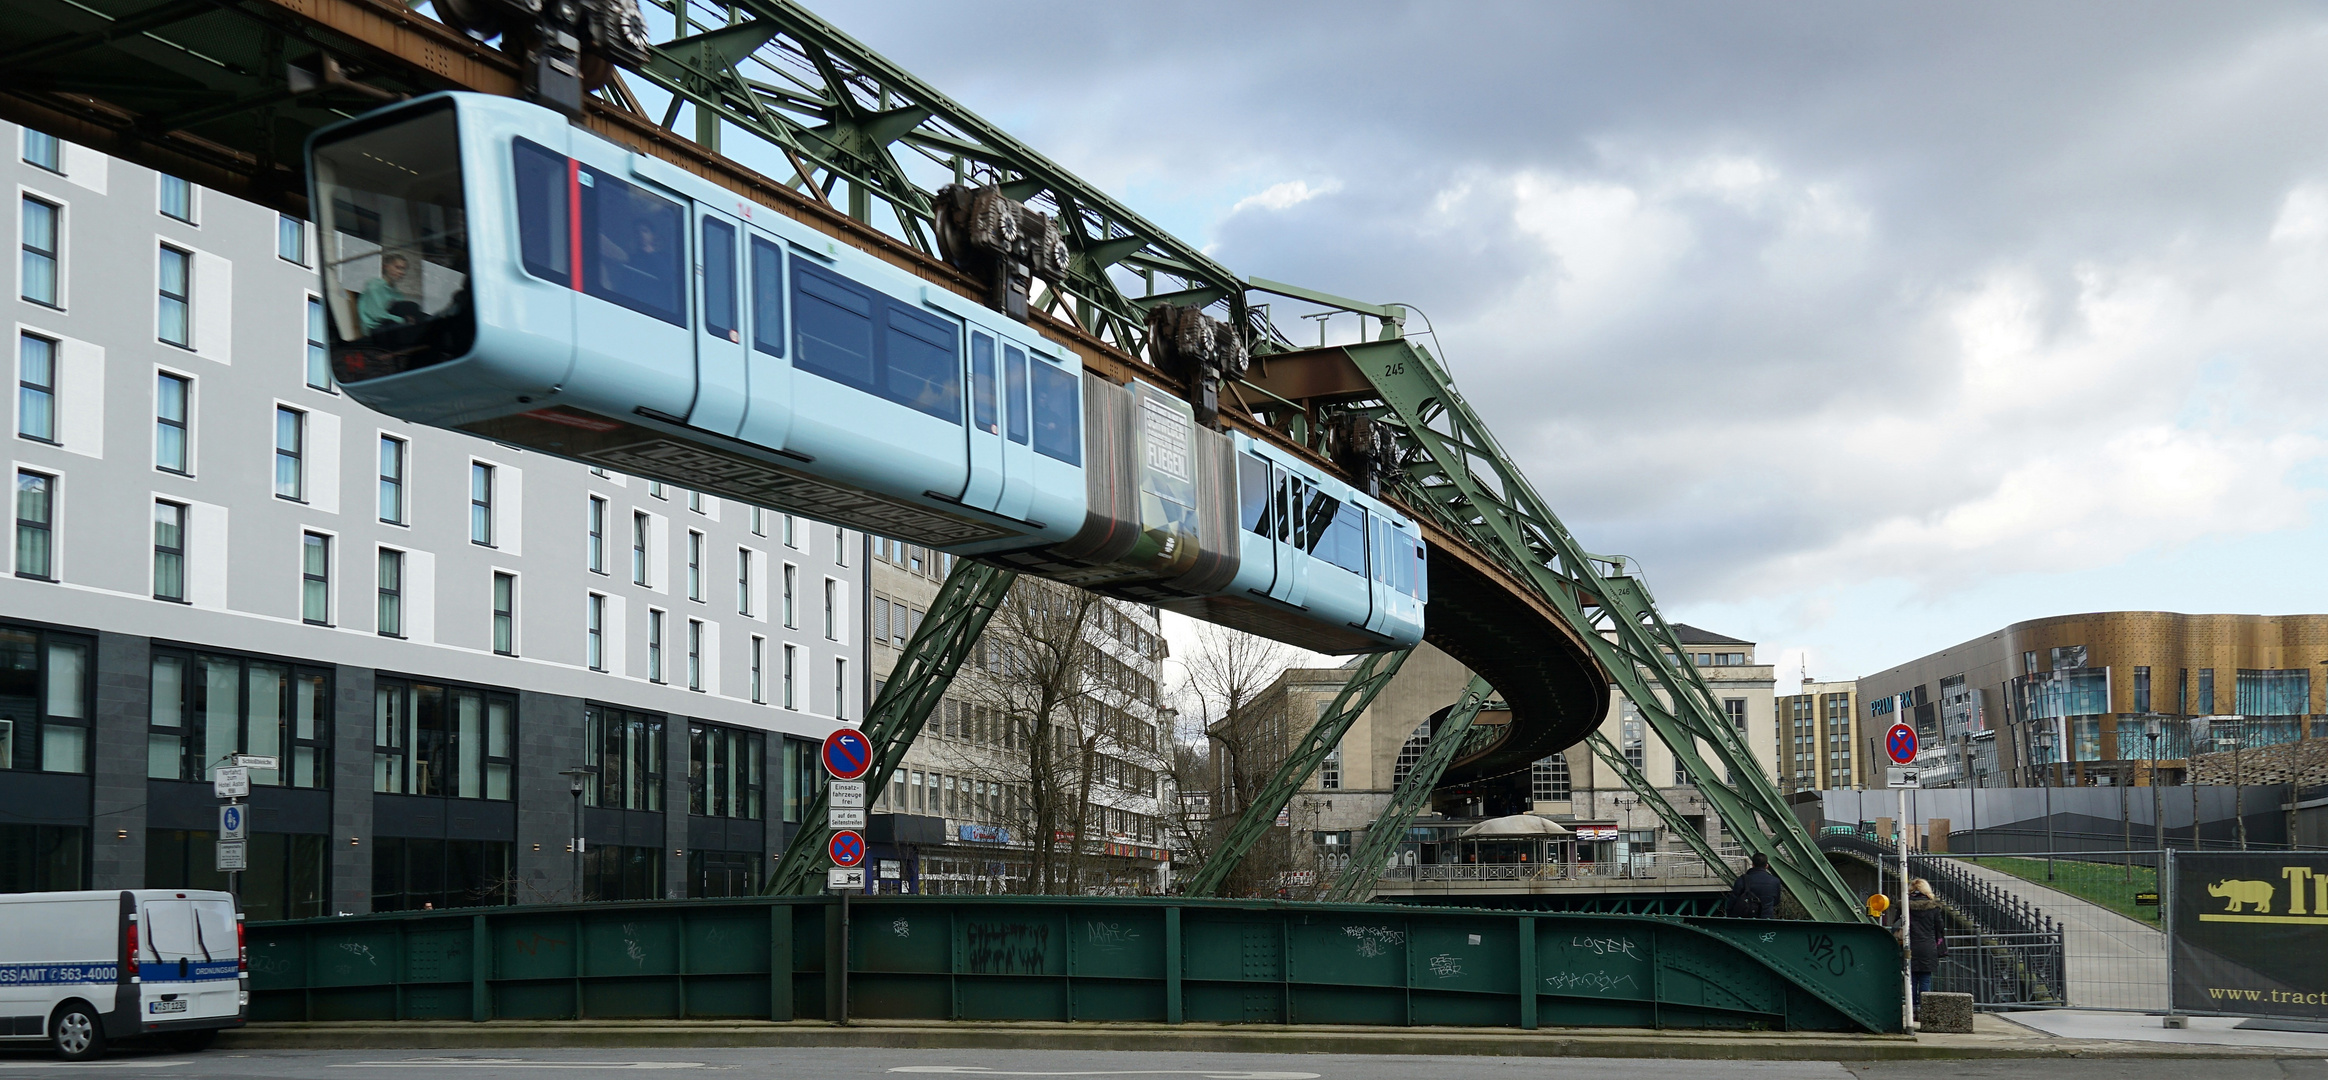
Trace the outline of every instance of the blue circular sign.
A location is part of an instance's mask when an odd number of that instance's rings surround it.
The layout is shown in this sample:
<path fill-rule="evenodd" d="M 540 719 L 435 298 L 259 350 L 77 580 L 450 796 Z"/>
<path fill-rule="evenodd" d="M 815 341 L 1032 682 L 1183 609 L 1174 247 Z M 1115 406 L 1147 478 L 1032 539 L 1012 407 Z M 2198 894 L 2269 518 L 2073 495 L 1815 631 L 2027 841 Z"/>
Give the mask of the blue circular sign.
<path fill-rule="evenodd" d="M 854 867 L 860 865 L 866 857 L 866 846 L 862 835 L 853 830 L 841 830 L 836 832 L 828 843 L 828 854 L 835 865 L 842 867 Z"/>
<path fill-rule="evenodd" d="M 238 806 L 228 806 L 223 809 L 221 821 L 224 832 L 239 832 L 241 828 L 242 809 Z"/>
<path fill-rule="evenodd" d="M 1915 730 L 1905 724 L 1895 724 L 1889 729 L 1886 739 L 1886 751 L 1891 760 L 1900 765 L 1913 764 L 1918 752 L 1918 738 Z"/>
<path fill-rule="evenodd" d="M 869 741 L 859 731 L 852 729 L 839 729 L 827 736 L 822 747 L 821 758 L 824 768 L 833 778 L 845 781 L 859 780 L 868 772 L 872 762 L 872 755 Z"/>

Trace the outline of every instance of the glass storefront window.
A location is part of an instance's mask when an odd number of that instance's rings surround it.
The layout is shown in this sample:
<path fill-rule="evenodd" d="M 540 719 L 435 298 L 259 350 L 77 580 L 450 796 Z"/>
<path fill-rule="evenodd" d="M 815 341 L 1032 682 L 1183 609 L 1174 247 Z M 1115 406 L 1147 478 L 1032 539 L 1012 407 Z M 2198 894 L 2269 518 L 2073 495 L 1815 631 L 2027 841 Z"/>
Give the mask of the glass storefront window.
<path fill-rule="evenodd" d="M 659 848 L 592 844 L 585 854 L 583 900 L 638 900 L 663 898 L 664 852 Z"/>
<path fill-rule="evenodd" d="M 251 922 L 328 915 L 326 835 L 252 833 L 246 848 L 249 869 L 242 874 L 241 888 L 242 908 Z M 208 830 L 148 829 L 144 888 L 227 890 L 229 876 L 215 870 L 215 832 Z"/>
<path fill-rule="evenodd" d="M 372 910 L 376 912 L 505 905 L 510 902 L 512 844 L 505 842 L 382 837 L 374 841 L 373 858 Z"/>
<path fill-rule="evenodd" d="M 765 735 L 761 733 L 695 722 L 689 726 L 689 761 L 690 813 L 699 816 L 726 817 L 759 820 L 762 816 Z"/>
<path fill-rule="evenodd" d="M 375 685 L 374 788 L 376 792 L 499 800 L 510 799 L 516 705 L 515 697 L 476 689 L 382 678 Z"/>
<path fill-rule="evenodd" d="M 284 767 L 250 771 L 253 785 L 328 788 L 332 690 L 328 671 L 284 662 L 156 649 L 151 659 L 148 778 L 195 781 L 208 780 L 237 753 L 276 757 Z"/>
<path fill-rule="evenodd" d="M 0 768 L 67 773 L 88 773 L 90 751 L 91 643 L 87 638 L 26 628 L 0 626 Z"/>
<path fill-rule="evenodd" d="M 585 709 L 584 747 L 598 769 L 596 783 L 585 789 L 586 806 L 653 811 L 663 810 L 664 718 L 593 704 Z"/>
<path fill-rule="evenodd" d="M 79 890 L 88 887 L 88 830 L 82 827 L 20 824 L 0 824 L 0 893 Z"/>

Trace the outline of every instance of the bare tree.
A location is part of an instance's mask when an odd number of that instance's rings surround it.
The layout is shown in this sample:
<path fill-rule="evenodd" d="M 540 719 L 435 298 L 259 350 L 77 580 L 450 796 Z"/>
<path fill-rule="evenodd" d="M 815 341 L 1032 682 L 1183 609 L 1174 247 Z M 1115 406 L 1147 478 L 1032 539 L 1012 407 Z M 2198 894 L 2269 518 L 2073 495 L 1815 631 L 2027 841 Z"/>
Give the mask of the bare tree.
<path fill-rule="evenodd" d="M 1283 643 L 1204 623 L 1198 627 L 1196 648 L 1184 661 L 1186 675 L 1182 692 L 1201 724 L 1210 752 L 1203 756 L 1209 777 L 1177 777 L 1189 789 L 1211 792 L 1203 840 L 1191 843 L 1198 862 L 1183 872 L 1191 873 L 1216 850 L 1222 834 L 1244 811 L 1287 756 L 1290 734 L 1282 687 L 1272 690 L 1298 654 Z M 1274 892 L 1276 877 L 1285 870 L 1283 845 L 1265 844 L 1248 853 L 1226 888 L 1230 894 L 1254 895 Z"/>

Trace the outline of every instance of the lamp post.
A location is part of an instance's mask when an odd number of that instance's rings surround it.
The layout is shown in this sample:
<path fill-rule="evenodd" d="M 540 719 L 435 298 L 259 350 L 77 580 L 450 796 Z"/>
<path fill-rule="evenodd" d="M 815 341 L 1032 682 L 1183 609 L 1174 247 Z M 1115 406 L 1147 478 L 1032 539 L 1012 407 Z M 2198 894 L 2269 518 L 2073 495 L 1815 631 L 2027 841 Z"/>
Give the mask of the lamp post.
<path fill-rule="evenodd" d="M 2154 828 L 2157 847 L 2163 854 L 2166 847 L 2165 828 L 2163 821 L 2163 798 L 2158 767 L 2158 749 L 2162 731 L 2162 722 L 2154 715 L 2146 720 L 2146 733 L 2150 746 L 2150 785 L 2153 789 Z M 2161 854 L 2160 872 L 2164 871 L 2164 855 Z"/>
<path fill-rule="evenodd" d="M 573 857 L 572 881 L 573 897 L 579 903 L 583 898 L 584 831 L 582 817 L 582 799 L 588 779 L 597 773 L 597 768 L 588 766 L 581 766 L 561 771 L 558 775 L 568 778 L 570 783 L 570 792 L 573 802 L 573 827 L 570 847 Z"/>
<path fill-rule="evenodd" d="M 2047 880 L 2054 880 L 2054 865 L 2052 854 L 2054 848 L 2053 825 L 2050 798 L 2052 774 L 2052 755 L 2056 737 L 2055 731 L 2049 726 L 2032 733 L 2043 770 L 2042 781 L 2044 792 L 2044 814 L 2046 830 L 2047 860 Z"/>
<path fill-rule="evenodd" d="M 2241 752 L 2245 737 L 2245 717 L 2238 717 L 2238 725 L 2233 735 L 2217 735 L 2213 741 L 2218 752 L 2226 748 L 2230 750 L 2234 760 L 2234 810 L 2236 835 L 2239 848 L 2244 851 L 2248 849 L 2244 812 L 2243 772 L 2241 766 Z"/>

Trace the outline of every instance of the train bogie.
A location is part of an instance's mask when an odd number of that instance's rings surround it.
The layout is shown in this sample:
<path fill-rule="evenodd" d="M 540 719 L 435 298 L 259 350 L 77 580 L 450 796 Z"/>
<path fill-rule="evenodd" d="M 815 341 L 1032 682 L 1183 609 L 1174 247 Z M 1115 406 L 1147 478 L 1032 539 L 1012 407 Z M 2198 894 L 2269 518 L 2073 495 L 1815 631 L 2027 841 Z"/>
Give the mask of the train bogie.
<path fill-rule="evenodd" d="M 1074 353 L 1031 328 L 656 159 L 630 152 L 533 105 L 478 95 L 442 93 L 317 132 L 309 148 L 335 368 L 350 395 L 383 411 L 745 501 L 885 533 L 1336 653 L 1412 644 L 1422 633 L 1421 547 L 1413 524 L 1292 454 L 1196 424 L 1189 403 L 1144 382 L 1121 387 L 1084 371 Z"/>

